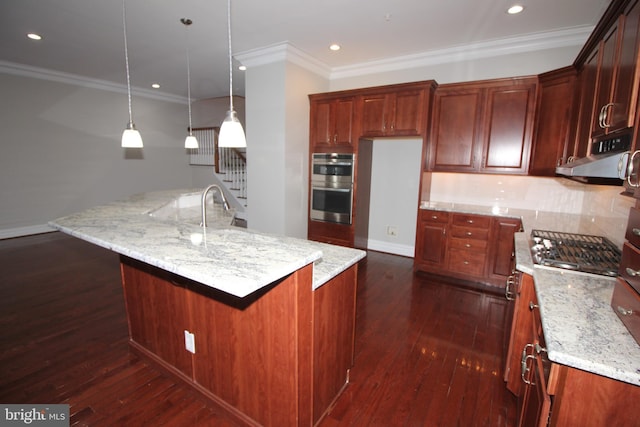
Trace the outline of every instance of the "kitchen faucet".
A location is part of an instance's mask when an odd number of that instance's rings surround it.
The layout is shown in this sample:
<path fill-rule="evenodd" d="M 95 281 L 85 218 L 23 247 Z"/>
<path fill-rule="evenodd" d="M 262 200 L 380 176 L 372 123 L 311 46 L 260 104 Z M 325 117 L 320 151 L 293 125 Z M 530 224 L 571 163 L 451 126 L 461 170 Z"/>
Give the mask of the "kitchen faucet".
<path fill-rule="evenodd" d="M 202 195 L 201 203 L 202 215 L 202 226 L 206 228 L 206 197 L 209 191 L 213 189 L 217 189 L 221 197 L 222 201 L 225 211 L 229 211 L 230 207 L 224 194 L 222 190 L 219 186 L 215 184 L 211 184 L 203 190 Z M 215 199 L 214 202 L 215 204 Z"/>

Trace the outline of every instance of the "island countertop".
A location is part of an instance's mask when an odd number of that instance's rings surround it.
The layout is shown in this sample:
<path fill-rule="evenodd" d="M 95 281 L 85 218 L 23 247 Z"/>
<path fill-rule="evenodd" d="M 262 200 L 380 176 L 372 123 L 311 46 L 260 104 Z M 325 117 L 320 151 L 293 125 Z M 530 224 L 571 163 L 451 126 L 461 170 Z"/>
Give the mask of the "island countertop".
<path fill-rule="evenodd" d="M 183 196 L 198 196 L 197 190 L 168 190 L 134 195 L 127 199 L 92 208 L 51 221 L 49 225 L 56 229 L 121 254 L 242 298 L 279 279 L 313 262 L 313 290 L 366 256 L 364 251 L 284 236 L 279 236 L 231 226 L 232 216 L 217 205 L 212 209 L 215 219 L 208 219 L 208 227 L 204 229 L 196 223 L 173 218 L 169 215 L 153 215 L 159 210 L 170 205 Z"/>

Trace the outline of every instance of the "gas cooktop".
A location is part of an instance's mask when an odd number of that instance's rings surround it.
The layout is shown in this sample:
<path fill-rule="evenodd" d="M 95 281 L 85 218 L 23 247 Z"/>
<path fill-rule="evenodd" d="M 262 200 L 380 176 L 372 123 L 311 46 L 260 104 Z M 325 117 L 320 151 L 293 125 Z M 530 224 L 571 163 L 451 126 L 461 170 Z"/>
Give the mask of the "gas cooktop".
<path fill-rule="evenodd" d="M 533 262 L 541 266 L 570 270 L 580 272 L 615 277 L 618 273 L 618 269 L 621 257 L 621 251 L 609 240 L 605 237 L 579 234 L 539 230 L 532 230 L 531 237 L 533 243 L 531 250 Z"/>

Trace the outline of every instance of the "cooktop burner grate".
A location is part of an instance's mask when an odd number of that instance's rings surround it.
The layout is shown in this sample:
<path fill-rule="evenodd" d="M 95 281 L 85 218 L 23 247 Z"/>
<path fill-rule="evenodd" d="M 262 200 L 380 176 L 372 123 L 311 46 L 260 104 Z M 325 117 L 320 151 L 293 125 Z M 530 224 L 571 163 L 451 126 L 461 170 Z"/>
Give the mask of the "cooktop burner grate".
<path fill-rule="evenodd" d="M 616 277 L 621 256 L 621 251 L 610 241 L 606 237 L 579 234 L 539 230 L 533 230 L 531 234 L 533 245 L 531 250 L 534 263 L 545 266 Z"/>

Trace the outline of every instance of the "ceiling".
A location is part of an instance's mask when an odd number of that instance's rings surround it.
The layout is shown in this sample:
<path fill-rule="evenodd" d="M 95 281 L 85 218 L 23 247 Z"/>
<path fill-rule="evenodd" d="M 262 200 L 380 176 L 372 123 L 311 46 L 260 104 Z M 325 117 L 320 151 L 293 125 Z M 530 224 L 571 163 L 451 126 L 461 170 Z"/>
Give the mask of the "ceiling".
<path fill-rule="evenodd" d="M 338 70 L 380 60 L 436 51 L 478 43 L 559 30 L 592 27 L 604 12 L 610 0 L 521 0 L 526 9 L 521 14 L 512 16 L 505 13 L 508 0 L 232 0 L 232 33 L 234 54 L 248 51 L 286 42 L 322 63 L 330 70 Z M 193 99 L 229 95 L 227 43 L 227 2 L 223 0 L 126 0 L 127 32 L 132 86 L 149 89 L 152 83 L 160 83 L 160 93 L 187 96 L 186 52 L 189 45 Z M 0 5 L 0 61 L 8 62 L 122 84 L 126 84 L 121 0 L 1 0 Z M 243 72 L 234 71 L 234 94 L 244 95 Z M 43 40 L 35 42 L 25 36 L 29 31 L 43 35 Z M 337 52 L 330 51 L 327 46 L 335 42 L 343 47 Z M 180 18 L 190 18 L 194 23 L 187 28 L 180 22 Z"/>

